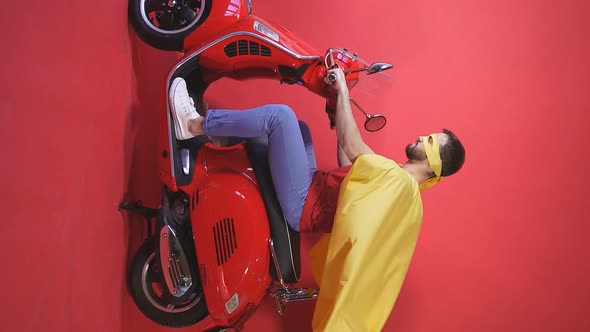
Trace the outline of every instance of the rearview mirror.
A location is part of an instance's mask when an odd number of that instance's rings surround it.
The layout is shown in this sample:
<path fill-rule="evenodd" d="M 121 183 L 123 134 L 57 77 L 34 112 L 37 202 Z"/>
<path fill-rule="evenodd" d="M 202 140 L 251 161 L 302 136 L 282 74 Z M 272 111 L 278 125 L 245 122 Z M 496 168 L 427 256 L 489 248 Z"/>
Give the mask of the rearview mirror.
<path fill-rule="evenodd" d="M 386 123 L 386 118 L 382 115 L 377 115 L 379 114 L 375 115 L 367 115 L 367 117 L 364 126 L 367 131 L 371 132 L 375 132 L 380 130 L 384 127 Z"/>
<path fill-rule="evenodd" d="M 380 62 L 378 62 L 373 64 L 368 68 L 367 73 L 367 75 L 373 74 L 393 68 L 393 65 L 386 63 Z"/>

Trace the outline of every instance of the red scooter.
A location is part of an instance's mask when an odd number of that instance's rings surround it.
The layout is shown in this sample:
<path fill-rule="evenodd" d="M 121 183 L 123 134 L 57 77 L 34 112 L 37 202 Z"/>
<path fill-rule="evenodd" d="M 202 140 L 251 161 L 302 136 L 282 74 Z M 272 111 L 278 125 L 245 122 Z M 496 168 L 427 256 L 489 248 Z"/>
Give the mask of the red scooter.
<path fill-rule="evenodd" d="M 123 199 L 118 208 L 142 214 L 147 221 L 148 237 L 133 259 L 128 278 L 131 295 L 141 312 L 155 322 L 166 326 L 177 327 L 196 324 L 197 329 L 204 331 L 240 330 L 267 293 L 276 299 L 278 313 L 283 314 L 287 303 L 317 298 L 318 290 L 290 287 L 300 279 L 299 234 L 291 229 L 285 221 L 274 190 L 268 166 L 266 137 L 243 140 L 230 146 L 218 146 L 201 137 L 181 141 L 176 139 L 168 96 L 171 83 L 176 77 L 183 77 L 187 82 L 189 93 L 197 105 L 202 105 L 202 97 L 208 86 L 223 77 L 244 80 L 252 78 L 271 78 L 287 84 L 300 85 L 327 99 L 326 112 L 334 110 L 335 96 L 323 80 L 329 68 L 341 67 L 345 73 L 349 90 L 356 85 L 363 74 L 379 73 L 393 67 L 386 63 L 368 64 L 344 49 L 331 49 L 321 54 L 281 26 L 251 14 L 251 2 L 247 0 L 131 0 L 129 6 L 130 21 L 143 40 L 158 49 L 183 51 L 184 55 L 167 75 L 162 92 L 159 143 L 159 173 L 163 186 L 162 204 L 156 209 L 142 206 L 141 202 Z M 352 100 L 366 116 L 365 129 L 376 132 L 386 124 L 385 116 L 367 114 Z"/>

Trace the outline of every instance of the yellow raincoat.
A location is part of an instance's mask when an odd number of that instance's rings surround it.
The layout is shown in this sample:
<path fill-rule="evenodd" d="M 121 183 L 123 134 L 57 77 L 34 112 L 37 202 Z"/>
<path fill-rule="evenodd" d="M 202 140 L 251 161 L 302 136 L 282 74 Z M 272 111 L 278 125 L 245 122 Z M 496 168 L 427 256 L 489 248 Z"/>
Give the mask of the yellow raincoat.
<path fill-rule="evenodd" d="M 341 186 L 332 234 L 325 234 L 310 252 L 313 275 L 320 287 L 320 291 L 313 318 L 313 332 L 365 332 L 380 331 L 388 318 L 397 298 L 405 277 L 414 251 L 422 220 L 422 204 L 418 183 L 394 161 L 375 154 L 366 154 L 357 158 Z"/>

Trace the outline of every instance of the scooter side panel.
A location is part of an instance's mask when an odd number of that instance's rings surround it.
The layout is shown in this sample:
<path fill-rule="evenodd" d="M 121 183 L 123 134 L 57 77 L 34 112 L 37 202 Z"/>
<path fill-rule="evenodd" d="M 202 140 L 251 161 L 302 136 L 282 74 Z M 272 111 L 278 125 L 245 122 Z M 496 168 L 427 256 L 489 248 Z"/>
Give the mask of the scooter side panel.
<path fill-rule="evenodd" d="M 194 190 L 197 202 L 191 212 L 191 217 L 198 262 L 200 267 L 203 289 L 209 312 L 214 321 L 219 324 L 226 324 L 237 315 L 250 303 L 258 304 L 266 292 L 271 282 L 269 273 L 270 255 L 268 244 L 270 232 L 264 204 L 256 183 L 256 180 L 243 144 L 227 148 L 219 148 L 209 144 L 204 146 L 197 160 L 196 186 Z"/>

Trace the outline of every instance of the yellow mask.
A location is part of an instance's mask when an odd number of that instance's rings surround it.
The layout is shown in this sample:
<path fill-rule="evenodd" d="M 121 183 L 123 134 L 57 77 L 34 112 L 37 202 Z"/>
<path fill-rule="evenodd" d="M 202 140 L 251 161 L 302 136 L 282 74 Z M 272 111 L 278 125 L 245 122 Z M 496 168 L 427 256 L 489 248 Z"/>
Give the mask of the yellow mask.
<path fill-rule="evenodd" d="M 421 139 L 431 168 L 432 168 L 435 174 L 435 177 L 430 178 L 420 184 L 419 189 L 422 191 L 430 188 L 440 181 L 442 178 L 441 174 L 442 170 L 442 161 L 440 155 L 440 147 L 437 138 L 437 134 L 430 134 L 432 135 L 422 137 Z M 432 139 L 432 145 L 430 144 L 429 139 Z"/>

